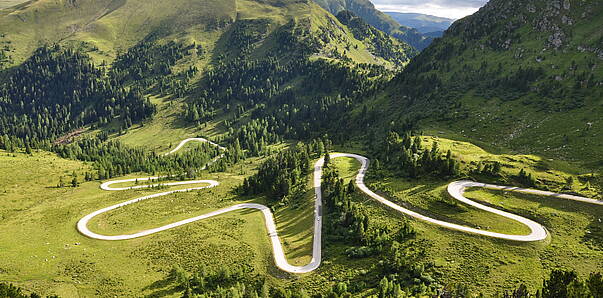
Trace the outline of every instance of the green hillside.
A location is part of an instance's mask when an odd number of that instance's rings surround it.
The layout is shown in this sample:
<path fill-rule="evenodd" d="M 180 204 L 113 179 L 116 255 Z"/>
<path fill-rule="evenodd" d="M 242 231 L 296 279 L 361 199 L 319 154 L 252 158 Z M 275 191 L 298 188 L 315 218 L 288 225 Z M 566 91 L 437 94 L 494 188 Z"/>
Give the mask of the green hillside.
<path fill-rule="evenodd" d="M 581 161 L 587 169 L 601 169 L 603 165 L 603 123 L 601 123 L 603 90 L 603 68 L 601 46 L 603 39 L 603 7 L 596 1 L 565 1 L 559 2 L 537 1 L 491 1 L 477 13 L 455 23 L 441 40 L 436 42 L 417 57 L 404 72 L 395 78 L 379 101 L 387 103 L 393 114 L 389 121 L 423 120 L 421 128 L 443 131 L 448 134 L 479 141 L 494 147 L 505 147 L 516 151 L 537 153 L 548 157 Z"/>
<path fill-rule="evenodd" d="M 308 20 L 312 25 L 312 31 L 328 25 L 325 20 L 330 19 L 337 22 L 334 18 L 318 8 L 311 2 L 304 1 L 276 2 L 181 0 L 168 2 L 162 1 L 117 1 L 111 0 L 91 1 L 87 0 L 73 1 L 56 1 L 40 0 L 27 2 L 21 5 L 0 12 L 0 32 L 5 42 L 10 42 L 12 59 L 17 63 L 22 61 L 30 55 L 34 49 L 45 43 L 59 43 L 83 49 L 100 62 L 104 60 L 111 61 L 118 53 L 123 52 L 145 39 L 177 40 L 190 43 L 198 43 L 211 50 L 215 44 L 219 46 L 220 38 L 232 28 L 232 24 L 250 19 L 265 19 L 269 25 L 265 35 L 292 20 Z M 360 62 L 381 62 L 370 59 L 361 49 L 350 54 Z M 336 30 L 344 30 L 340 34 L 347 35 L 344 28 L 338 26 Z"/>
<path fill-rule="evenodd" d="M 413 54 L 408 47 L 403 44 L 398 42 L 393 38 L 366 23 L 363 19 L 355 15 L 349 11 L 345 10 L 338 13 L 337 16 L 338 20 L 348 27 L 356 39 L 364 41 L 367 46 L 373 54 L 387 59 L 396 61 L 399 64 L 405 64 L 408 54 Z"/>
<path fill-rule="evenodd" d="M 48 1 L 42 0 L 29 2 L 2 12 L 0 18 L 0 29 L 7 40 L 11 41 L 16 61 L 22 61 L 35 49 L 44 43 L 62 42 L 89 50 L 99 59 L 111 59 L 119 51 L 128 49 L 153 32 L 166 36 L 173 30 L 183 31 L 198 26 L 208 26 L 231 22 L 236 14 L 235 1 L 191 1 L 183 0 L 166 2 L 162 1 L 115 1 L 111 0 L 91 1 Z"/>
<path fill-rule="evenodd" d="M 418 50 L 422 51 L 434 41 L 435 37 L 429 34 L 424 34 L 420 33 L 417 29 L 409 27 L 404 26 L 400 26 L 396 31 L 391 32 L 391 35 L 396 38 L 406 42 L 411 45 Z"/>
<path fill-rule="evenodd" d="M 9 83 L 0 87 L 1 135 L 6 133 L 35 142 L 54 139 L 82 125 L 94 129 L 97 125 L 112 134 L 147 119 L 153 122 L 154 105 L 149 102 L 151 96 L 180 99 L 172 103 L 179 107 L 185 105 L 206 111 L 196 116 L 189 110 L 181 110 L 180 116 L 196 121 L 228 115 L 237 105 L 250 112 L 273 96 L 294 92 L 299 95 L 300 104 L 316 96 L 334 95 L 341 86 L 331 80 L 319 82 L 330 87 L 316 88 L 310 84 L 300 84 L 305 80 L 320 80 L 312 74 L 336 71 L 359 77 L 347 91 L 350 95 L 358 88 L 366 88 L 373 83 L 365 84 L 360 77 L 371 77 L 378 81 L 404 66 L 414 52 L 406 45 L 369 27 L 375 33 L 369 38 L 355 34 L 335 17 L 309 1 L 270 2 L 181 0 L 168 3 L 161 1 L 59 1 L 41 0 L 26 3 L 3 11 L 0 15 L 0 38 L 4 46 L 0 54 L 0 68 L 14 66 L 14 70 L 1 73 Z M 231 73 L 249 77 L 239 81 L 240 86 L 224 85 L 223 81 L 231 79 Z M 265 87 L 257 75 L 277 83 Z M 73 106 L 61 94 L 73 94 Z M 61 112 L 44 109 L 55 105 L 61 107 Z M 64 90 L 52 90 L 59 80 Z M 56 122 L 52 115 L 60 115 L 64 123 Z M 36 50 L 47 44 L 52 45 L 52 49 Z M 242 117 L 236 121 L 245 124 L 249 119 Z M 70 69 L 74 65 L 83 65 L 82 69 Z M 42 102 L 35 98 L 44 94 Z M 233 108 L 223 109 L 226 103 Z M 25 106 L 31 102 L 36 108 Z M 82 72 L 84 76 L 70 75 Z M 126 109 L 131 115 L 123 114 Z"/>
<path fill-rule="evenodd" d="M 445 35 L 419 54 L 399 35 L 424 43 L 417 31 L 406 31 L 367 1 L 253 0 L 36 0 L 0 10 L 0 297 L 24 297 L 33 292 L 64 297 L 113 297 L 282 298 L 417 297 L 452 298 L 485 297 L 603 297 L 603 292 L 603 210 L 599 201 L 603 196 L 603 52 L 603 8 L 597 1 L 492 0 L 476 14 L 456 22 Z M 272 242 L 277 234 L 289 266 L 285 266 Z M 321 242 L 314 245 L 315 222 L 322 226 Z M 207 218 L 208 213 L 230 207 L 236 210 Z M 482 188 L 466 180 L 496 185 Z M 322 204 L 315 204 L 320 189 Z"/>

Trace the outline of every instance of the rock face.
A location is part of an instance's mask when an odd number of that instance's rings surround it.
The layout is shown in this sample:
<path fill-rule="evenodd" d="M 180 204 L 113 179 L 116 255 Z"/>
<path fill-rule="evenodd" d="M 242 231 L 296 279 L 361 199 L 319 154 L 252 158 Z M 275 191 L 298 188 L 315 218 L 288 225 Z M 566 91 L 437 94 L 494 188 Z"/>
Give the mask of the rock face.
<path fill-rule="evenodd" d="M 450 31 L 457 35 L 463 36 L 464 40 L 468 41 L 485 39 L 484 43 L 494 49 L 507 50 L 517 37 L 516 31 L 527 24 L 540 35 L 537 37 L 545 41 L 548 49 L 560 49 L 567 45 L 568 36 L 577 19 L 583 19 L 592 17 L 592 13 L 597 7 L 597 1 L 580 1 L 558 0 L 545 1 L 539 0 L 492 0 L 474 15 L 452 25 Z M 502 27 L 506 30 L 496 30 Z"/>

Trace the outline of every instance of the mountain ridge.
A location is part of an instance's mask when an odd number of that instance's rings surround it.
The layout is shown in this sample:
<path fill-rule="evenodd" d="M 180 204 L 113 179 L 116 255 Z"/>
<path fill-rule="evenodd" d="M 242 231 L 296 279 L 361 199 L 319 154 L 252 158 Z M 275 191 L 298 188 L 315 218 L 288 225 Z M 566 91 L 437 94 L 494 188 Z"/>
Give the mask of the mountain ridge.
<path fill-rule="evenodd" d="M 420 51 L 429 45 L 433 41 L 433 37 L 429 35 L 424 35 L 415 29 L 408 26 L 402 26 L 390 16 L 376 9 L 374 5 L 368 0 L 315 0 L 321 7 L 335 15 L 344 10 L 348 10 L 352 12 L 363 19 L 369 24 L 378 29 L 412 46 L 416 49 Z"/>
<path fill-rule="evenodd" d="M 404 13 L 389 11 L 385 11 L 384 13 L 390 16 L 401 25 L 417 29 L 420 33 L 425 34 L 431 34 L 440 37 L 446 29 L 448 29 L 450 26 L 456 20 L 452 19 L 417 13 Z"/>
<path fill-rule="evenodd" d="M 317 9 L 311 1 L 266 1 L 258 2 L 242 0 L 213 1 L 203 0 L 151 1 L 102 0 L 98 1 L 84 0 L 73 1 L 69 0 L 54 1 L 39 0 L 27 2 L 0 12 L 0 33 L 4 41 L 11 44 L 11 54 L 13 62 L 24 61 L 33 50 L 43 44 L 61 43 L 68 44 L 86 51 L 98 62 L 111 61 L 115 56 L 151 36 L 156 39 L 177 39 L 200 43 L 210 49 L 219 44 L 220 37 L 236 20 L 255 19 L 270 20 L 267 25 L 270 32 L 294 19 L 304 18 L 317 25 L 311 25 L 312 30 L 327 26 L 329 22 L 337 22 L 335 16 L 331 17 Z M 373 58 L 361 47 L 356 46 L 351 50 L 353 59 L 359 58 L 358 62 L 379 63 L 379 58 Z M 321 21 L 330 17 L 331 21 Z M 343 27 L 336 25 L 335 30 Z M 346 31 L 342 36 L 350 34 Z M 339 47 L 343 52 L 343 46 Z"/>

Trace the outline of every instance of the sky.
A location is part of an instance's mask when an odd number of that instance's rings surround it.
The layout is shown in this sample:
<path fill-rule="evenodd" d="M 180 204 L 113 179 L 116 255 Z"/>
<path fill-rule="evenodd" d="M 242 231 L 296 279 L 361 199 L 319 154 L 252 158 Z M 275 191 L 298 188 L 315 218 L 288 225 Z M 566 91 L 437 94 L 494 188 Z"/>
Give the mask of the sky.
<path fill-rule="evenodd" d="M 431 15 L 453 19 L 458 19 L 474 13 L 481 7 L 486 4 L 488 0 L 371 0 L 375 5 L 377 9 L 384 11 L 393 11 L 409 13 L 418 13 Z"/>

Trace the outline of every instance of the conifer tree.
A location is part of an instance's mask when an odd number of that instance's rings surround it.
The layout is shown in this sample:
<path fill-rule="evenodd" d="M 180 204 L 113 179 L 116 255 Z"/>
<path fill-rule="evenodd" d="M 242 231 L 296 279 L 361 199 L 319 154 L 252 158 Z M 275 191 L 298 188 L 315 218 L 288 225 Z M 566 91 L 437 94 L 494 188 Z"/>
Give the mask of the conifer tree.
<path fill-rule="evenodd" d="M 79 184 L 77 174 L 75 171 L 72 174 L 72 179 L 71 184 L 73 188 L 78 187 Z"/>

